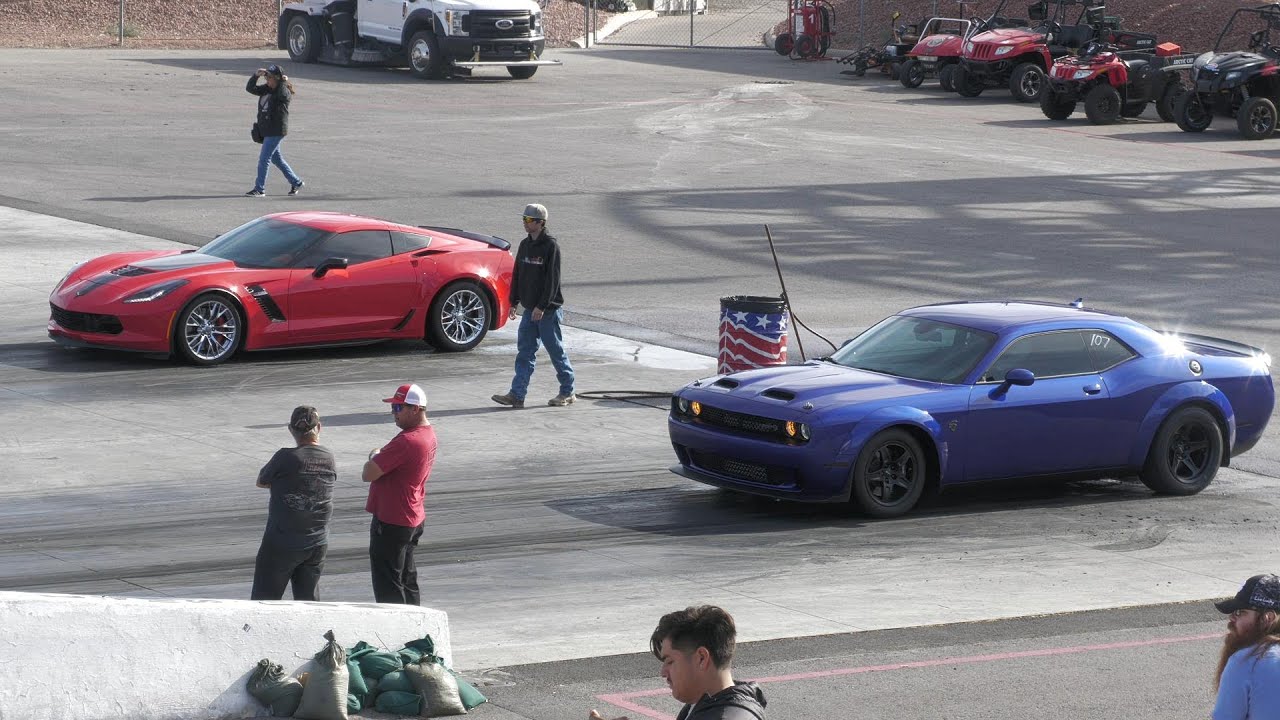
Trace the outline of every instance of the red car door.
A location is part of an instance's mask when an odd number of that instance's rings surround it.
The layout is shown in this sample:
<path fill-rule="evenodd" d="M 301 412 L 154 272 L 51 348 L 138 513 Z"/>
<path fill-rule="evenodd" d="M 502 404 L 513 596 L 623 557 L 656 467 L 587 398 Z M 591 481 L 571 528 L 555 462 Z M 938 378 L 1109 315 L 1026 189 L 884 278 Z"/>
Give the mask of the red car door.
<path fill-rule="evenodd" d="M 373 231 L 354 231 L 332 235 L 320 241 L 295 262 L 290 281 L 290 337 L 292 342 L 303 343 L 336 341 L 399 336 L 410 327 L 420 327 L 420 319 L 415 317 L 409 325 L 403 322 L 419 297 L 417 276 L 406 255 L 393 256 L 390 235 L 387 231 Z M 330 268 L 318 274 L 316 269 L 330 259 L 344 259 L 347 266 Z"/>

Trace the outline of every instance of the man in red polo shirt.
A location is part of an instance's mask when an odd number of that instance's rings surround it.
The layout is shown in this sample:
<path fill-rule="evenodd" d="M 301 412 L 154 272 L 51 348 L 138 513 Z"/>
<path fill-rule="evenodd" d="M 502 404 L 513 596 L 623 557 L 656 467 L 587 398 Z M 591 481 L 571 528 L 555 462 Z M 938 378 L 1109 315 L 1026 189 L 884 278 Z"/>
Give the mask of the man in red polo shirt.
<path fill-rule="evenodd" d="M 414 550 L 423 532 L 425 517 L 424 505 L 425 485 L 434 461 L 437 447 L 436 435 L 426 416 L 426 394 L 417 384 L 406 384 L 399 387 L 393 397 L 383 400 L 391 405 L 393 417 L 401 432 L 382 448 L 372 450 L 362 472 L 362 479 L 371 485 L 365 510 L 372 514 L 369 555 L 375 600 L 379 603 L 420 605 Z"/>

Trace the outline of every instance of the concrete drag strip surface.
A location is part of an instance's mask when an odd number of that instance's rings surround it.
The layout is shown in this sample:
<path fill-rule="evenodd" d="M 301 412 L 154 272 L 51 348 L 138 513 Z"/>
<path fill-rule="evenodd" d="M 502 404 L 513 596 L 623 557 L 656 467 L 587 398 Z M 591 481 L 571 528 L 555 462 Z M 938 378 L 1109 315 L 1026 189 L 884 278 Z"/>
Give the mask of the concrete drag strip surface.
<path fill-rule="evenodd" d="M 475 353 L 433 354 L 416 342 L 358 348 L 254 354 L 212 370 L 109 352 L 64 350 L 44 337 L 48 290 L 74 262 L 99 253 L 168 243 L 4 209 L 0 266 L 19 269 L 0 283 L 0 300 L 9 310 L 0 322 L 0 458 L 7 472 L 0 505 L 0 589 L 152 597 L 247 598 L 267 495 L 251 487 L 258 468 L 288 438 L 282 426 L 294 404 L 316 404 L 325 420 L 323 441 L 340 459 L 330 553 L 321 589 L 324 600 L 369 601 L 365 489 L 357 474 L 366 452 L 395 434 L 381 397 L 406 379 L 425 385 L 442 450 L 427 491 L 427 528 L 418 553 L 425 603 L 449 613 L 455 663 L 471 670 L 642 651 L 659 614 L 693 603 L 719 603 L 735 614 L 745 642 L 1217 597 L 1233 594 L 1244 576 L 1276 568 L 1274 482 L 1265 458 L 1248 469 L 1225 469 L 1205 492 L 1190 498 L 1155 497 L 1136 482 L 1109 481 L 1042 488 L 1013 484 L 948 493 L 898 521 L 873 522 L 838 508 L 815 508 L 735 496 L 679 479 L 665 469 L 674 462 L 665 430 L 666 401 L 583 400 L 571 407 L 510 411 L 491 405 L 488 396 L 506 389 L 515 345 L 510 330 L 492 335 Z M 573 330 L 567 335 L 582 391 L 635 390 L 669 391 L 712 370 L 712 359 Z M 554 395 L 554 374 L 540 363 L 531 398 Z M 615 692 L 654 689 L 650 680 Z M 898 661 L 863 658 L 862 666 Z"/>

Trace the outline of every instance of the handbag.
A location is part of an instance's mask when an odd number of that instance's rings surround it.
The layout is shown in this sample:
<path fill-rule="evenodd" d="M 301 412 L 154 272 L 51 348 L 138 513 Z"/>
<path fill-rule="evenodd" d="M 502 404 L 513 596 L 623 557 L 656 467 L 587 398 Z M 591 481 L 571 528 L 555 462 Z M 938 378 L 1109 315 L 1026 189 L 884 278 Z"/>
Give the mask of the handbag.
<path fill-rule="evenodd" d="M 251 128 L 251 137 L 253 141 L 258 144 L 264 143 L 263 142 L 264 137 L 257 122 L 255 122 Z"/>

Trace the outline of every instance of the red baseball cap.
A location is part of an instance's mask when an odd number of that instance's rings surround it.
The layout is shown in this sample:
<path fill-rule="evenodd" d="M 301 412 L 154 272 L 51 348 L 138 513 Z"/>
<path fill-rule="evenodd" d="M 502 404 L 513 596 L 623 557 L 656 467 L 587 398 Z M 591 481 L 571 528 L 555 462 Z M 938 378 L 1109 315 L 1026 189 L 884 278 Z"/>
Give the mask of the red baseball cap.
<path fill-rule="evenodd" d="M 390 403 L 413 405 L 421 407 L 426 407 L 426 393 L 419 385 L 410 383 L 406 384 L 400 386 L 393 397 L 384 399 L 383 402 Z"/>

